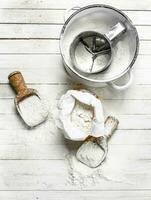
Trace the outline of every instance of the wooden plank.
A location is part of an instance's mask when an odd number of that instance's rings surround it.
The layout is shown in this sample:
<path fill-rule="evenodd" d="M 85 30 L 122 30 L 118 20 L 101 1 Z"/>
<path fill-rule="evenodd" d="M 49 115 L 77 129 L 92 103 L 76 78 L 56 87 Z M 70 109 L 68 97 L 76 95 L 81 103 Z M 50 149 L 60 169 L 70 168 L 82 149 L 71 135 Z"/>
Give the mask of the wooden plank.
<path fill-rule="evenodd" d="M 105 114 L 110 112 L 110 115 L 123 115 L 127 114 L 127 115 L 131 114 L 138 115 L 150 115 L 151 113 L 151 100 L 126 100 L 123 99 L 119 100 L 102 100 L 102 102 Z M 16 112 L 13 99 L 0 99 L 0 105 L 3 105 L 1 106 L 0 107 L 0 114 L 16 114 Z M 57 100 L 52 98 L 51 100 L 49 97 L 49 100 L 45 98 L 47 106 L 52 108 L 49 109 L 55 109 L 55 107 L 57 104 Z M 120 105 L 120 110 L 119 108 Z"/>
<path fill-rule="evenodd" d="M 26 133 L 25 131 L 21 132 L 25 134 L 23 137 L 22 135 L 22 144 L 0 144 L 0 160 L 64 160 L 65 156 L 70 152 L 72 151 L 76 151 L 81 144 L 81 142 L 72 142 L 63 140 L 63 137 L 61 140 L 62 134 L 61 136 L 59 132 L 57 137 L 47 144 L 42 144 L 35 142 L 31 143 L 33 136 L 32 131 L 30 131 L 31 136 L 31 140 L 27 139 L 30 141 L 29 142 L 25 140 L 29 137 L 25 136 L 30 132 Z M 139 130 L 135 131 L 121 130 L 116 132 L 113 138 L 109 144 L 109 148 L 110 152 L 113 156 L 121 153 L 124 157 L 125 155 L 125 160 L 127 159 L 126 156 L 129 155 L 129 158 L 133 159 L 147 160 L 151 159 L 150 150 L 151 152 L 151 142 L 145 142 L 151 138 L 151 131 L 141 131 Z M 132 155 L 133 157 L 131 158 L 128 152 L 126 152 L 128 148 L 130 151 L 134 150 Z M 141 151 L 139 151 L 139 159 L 136 154 L 138 149 L 141 144 Z M 48 138 L 53 138 L 54 136 L 55 135 L 50 135 L 52 136 Z M 54 142 L 57 141 L 57 138 L 59 142 Z M 8 133 L 8 131 L 6 132 L 4 133 Z M 130 135 L 132 132 L 132 136 Z M 37 138 L 39 135 L 38 133 Z M 39 140 L 40 142 L 40 137 Z"/>
<path fill-rule="evenodd" d="M 68 183 L 67 181 L 68 175 L 67 170 L 67 166 L 63 160 L 58 160 L 54 161 L 50 160 L 39 160 L 18 160 L 8 161 L 0 160 L 0 177 L 1 175 L 0 184 L 0 190 L 81 190 L 82 188 L 76 184 L 76 186 Z M 117 148 L 116 152 L 111 152 L 109 149 L 108 160 L 108 164 L 110 171 L 109 175 L 105 170 L 105 163 L 102 169 L 102 179 L 101 177 L 99 183 L 83 187 L 83 189 L 94 190 L 132 190 L 141 189 L 150 190 L 151 178 L 150 170 L 151 164 L 149 160 L 150 156 L 149 149 L 148 150 L 148 157 L 145 157 L 141 154 L 145 153 L 143 148 L 137 145 L 136 147 L 130 146 L 122 149 L 118 147 Z M 113 178 L 109 176 L 117 170 L 120 170 L 120 174 L 116 175 L 117 176 Z M 117 162 L 118 159 L 118 164 L 116 165 L 116 169 L 109 165 L 109 162 Z M 145 181 L 142 181 L 142 178 L 145 178 Z M 120 179 L 122 181 L 117 181 Z"/>
<path fill-rule="evenodd" d="M 36 150 L 36 145 L 41 145 L 41 149 L 45 145 L 65 145 L 65 140 L 63 134 L 59 131 L 57 129 L 55 133 L 48 129 L 43 130 L 35 129 L 29 131 L 28 129 L 23 129 L 25 130 L 0 130 L 0 145 L 2 145 L 5 152 L 4 146 L 8 147 L 8 149 L 10 149 L 9 145 L 12 145 L 11 147 L 12 149 L 14 144 L 15 149 L 20 148 L 25 150 L 25 145 L 29 145 L 29 147 L 31 147 Z M 116 130 L 116 132 L 115 133 L 110 141 L 110 145 L 151 145 L 151 130 Z M 47 152 L 46 155 L 49 155 L 50 152 Z M 60 151 L 61 147 L 57 149 L 60 149 L 57 151 Z M 49 148 L 48 146 L 47 149 Z M 52 148 L 54 147 L 49 147 Z M 26 150 L 27 152 L 27 147 Z"/>
<path fill-rule="evenodd" d="M 151 110 L 151 101 L 149 100 L 145 101 L 147 100 L 126 100 L 122 99 L 124 100 L 104 100 L 102 101 L 105 113 L 110 113 L 112 115 L 129 114 L 139 115 L 140 114 L 151 114 L 148 110 Z"/>
<path fill-rule="evenodd" d="M 55 145 L 39 145 L 41 144 L 36 145 L 32 144 L 32 145 L 27 144 L 21 145 L 0 145 L 0 160 L 64 160 L 66 155 L 67 155 L 72 151 L 77 150 L 81 143 L 79 143 L 73 142 L 69 144 Z M 137 145 L 131 144 L 126 144 L 123 142 L 125 144 L 119 145 L 121 144 L 115 145 L 110 144 L 109 147 L 109 153 L 113 156 L 118 155 L 118 157 L 124 156 L 126 162 L 128 156 L 129 159 L 134 160 L 150 160 L 151 158 L 150 153 L 151 149 L 151 145 L 146 145 L 141 144 L 141 143 Z M 142 149 L 140 151 L 139 148 L 140 144 Z M 131 156 L 129 153 L 129 151 L 133 153 Z M 139 152 L 139 156 L 137 156 L 138 151 Z M 124 139 L 126 137 L 123 137 L 123 141 Z M 121 151 L 121 155 L 119 155 L 120 153 Z"/>
<path fill-rule="evenodd" d="M 37 54 L 41 53 L 48 54 L 46 53 L 52 54 L 50 53 L 55 54 L 60 53 L 59 46 L 59 41 L 53 40 L 1 40 L 0 43 L 0 54 L 6 54 L 4 53 L 10 54 L 14 53 L 15 54 L 29 54 L 33 53 Z"/>
<path fill-rule="evenodd" d="M 54 66 L 50 68 L 48 68 L 45 70 L 41 69 L 43 68 L 36 70 L 38 69 L 23 69 L 21 70 L 28 84 L 68 84 L 66 83 L 71 84 L 73 81 L 73 79 L 71 83 L 71 78 L 67 75 L 65 70 L 63 66 L 57 66 L 59 67 Z M 133 71 L 134 76 L 135 78 L 133 84 L 151 84 L 151 81 L 150 76 L 151 70 L 146 69 L 142 70 L 137 70 Z M 8 69 L 2 68 L 1 71 L 1 83 L 5 84 L 8 83 L 8 75 L 13 71 L 15 71 L 19 69 L 15 67 L 14 69 Z M 34 73 L 34 77 L 33 75 Z"/>
<path fill-rule="evenodd" d="M 60 161 L 59 162 L 55 161 L 24 161 L 26 162 L 18 161 L 0 161 L 0 177 L 1 175 L 0 184 L 1 188 L 0 190 L 45 190 L 60 189 L 58 188 L 63 189 L 65 186 L 67 174 L 66 167 L 65 163 Z M 59 176 L 60 182 L 59 184 L 58 178 Z"/>
<path fill-rule="evenodd" d="M 4 200 L 35 200 L 35 198 L 38 200 L 38 199 L 43 200 L 49 199 L 58 200 L 64 200 L 66 197 L 66 200 L 91 200 L 93 199 L 100 200 L 100 196 L 103 200 L 111 200 L 109 199 L 116 200 L 120 199 L 119 200 L 123 199 L 128 200 L 135 200 L 133 199 L 142 200 L 150 200 L 151 196 L 151 191 L 56 191 L 11 191 L 1 191 L 0 194 L 0 198 Z"/>
<path fill-rule="evenodd" d="M 40 145 L 41 145 L 42 148 L 42 145 L 57 145 L 62 144 L 62 146 L 65 142 L 64 139 L 63 134 L 58 131 L 57 130 L 55 134 L 50 130 L 52 129 L 47 129 L 43 130 L 35 129 L 31 130 L 25 129 L 23 130 L 17 130 L 19 131 L 13 130 L 0 130 L 0 145 Z M 148 144 L 149 143 L 150 131 L 140 132 L 142 131 L 138 132 L 138 134 L 141 138 L 141 135 L 145 135 L 144 140 L 140 143 L 144 144 Z M 118 144 L 118 140 L 117 138 L 117 142 Z M 136 132 L 138 131 L 133 131 Z M 120 133 L 119 131 L 119 133 L 118 136 Z M 119 141 L 120 143 L 120 138 Z M 49 153 L 48 151 L 47 154 Z M 133 133 L 132 135 L 134 135 Z M 143 137 L 142 138 L 143 140 Z"/>
<path fill-rule="evenodd" d="M 65 155 L 69 153 L 69 152 L 68 148 L 64 145 L 33 145 L 35 144 L 31 145 L 26 144 L 22 145 L 0 145 L 0 160 L 21 160 L 44 160 L 51 159 L 53 160 L 62 159 L 60 160 L 64 159 Z"/>
<path fill-rule="evenodd" d="M 122 100 L 123 99 L 127 100 L 126 99 L 134 100 L 132 99 L 141 100 L 150 100 L 151 98 L 151 89 L 150 85 L 134 85 L 132 86 L 126 90 L 121 92 L 116 92 L 118 91 L 113 90 L 109 87 L 99 88 L 86 88 L 89 90 L 93 93 L 97 94 L 100 98 L 106 100 L 113 99 L 117 100 L 116 99 Z M 72 89 L 76 87 L 76 85 L 34 85 L 34 87 L 40 91 L 41 91 L 42 95 L 46 97 L 46 99 L 59 99 L 61 95 L 65 93 L 67 90 Z M 3 85 L 3 86 L 5 89 L 2 89 L 1 92 L 2 98 L 3 98 L 3 94 L 6 97 L 13 97 L 15 95 L 13 94 L 12 96 L 12 91 L 9 86 Z M 6 96 L 5 95 L 5 90 L 6 88 Z M 7 93 L 8 89 L 10 93 Z M 10 96 L 8 95 L 10 94 Z M 30 86 L 31 88 L 31 85 Z M 4 94 L 3 93 L 4 91 Z"/>
<path fill-rule="evenodd" d="M 150 121 L 151 119 L 151 115 L 117 115 L 115 116 L 120 120 L 119 129 L 125 130 L 129 129 L 136 130 L 144 130 L 151 129 L 151 125 Z M 0 116 L 0 122 L 1 120 L 0 126 L 0 130 L 10 130 L 15 129 L 13 130 L 27 129 L 27 128 L 18 115 L 12 114 L 3 114 L 1 115 Z M 43 129 L 47 129 L 51 131 L 51 132 L 55 134 L 58 130 L 55 126 L 54 119 L 53 121 L 51 116 L 46 122 L 38 126 L 37 128 L 40 132 Z M 110 115 L 110 111 L 109 110 L 107 114 L 106 112 L 106 116 Z M 12 123 L 9 123 L 10 121 Z M 9 124 L 9 127 L 8 125 Z"/>
<path fill-rule="evenodd" d="M 39 55 L 10 55 L 2 54 L 4 55 L 0 55 L 0 65 L 1 69 L 5 69 L 7 68 L 11 70 L 12 70 L 15 68 L 20 70 L 25 69 L 33 68 L 38 70 L 38 69 L 42 68 L 45 70 L 47 70 L 47 68 L 55 67 L 58 68 L 61 66 L 62 66 L 62 59 L 60 55 L 50 54 L 52 55 L 43 55 L 45 54 Z M 150 69 L 150 65 L 151 55 L 138 55 L 138 57 L 134 65 L 134 68 L 139 69 Z"/>
<path fill-rule="evenodd" d="M 0 38 L 15 38 L 13 39 L 19 38 L 23 38 L 27 39 L 32 38 L 52 38 L 57 39 L 59 38 L 62 26 L 63 25 L 48 25 L 30 24 L 0 24 Z M 147 33 L 146 37 L 148 38 L 149 36 Z"/>
<path fill-rule="evenodd" d="M 147 12 L 139 11 L 138 10 L 136 11 L 132 12 L 134 11 L 124 11 L 125 14 L 131 19 L 135 26 L 136 25 L 149 25 L 151 24 L 150 22 L 151 12 Z M 145 19 L 145 23 L 144 21 Z"/>
<path fill-rule="evenodd" d="M 36 24 L 0 24 L 0 39 L 9 39 L 7 38 L 16 39 L 18 38 L 23 39 L 34 39 L 38 38 L 41 39 L 41 38 L 48 39 L 52 38 L 55 39 L 59 39 L 61 30 L 62 29 L 62 25 L 57 25 L 52 24 L 48 25 Z M 139 36 L 141 40 L 151 40 L 151 26 L 136 26 Z"/>
<path fill-rule="evenodd" d="M 33 40 L 35 39 L 27 40 L 22 39 L 20 40 L 1 40 L 0 43 L 0 54 L 58 54 L 60 53 L 59 46 L 59 41 L 57 40 L 47 40 L 49 39 L 43 40 Z M 142 54 L 151 55 L 151 41 L 140 41 L 140 47 L 139 54 Z"/>
<path fill-rule="evenodd" d="M 47 9 L 52 9 L 57 8 L 64 9 L 68 7 L 75 6 L 75 5 L 82 6 L 90 4 L 99 3 L 97 4 L 103 3 L 101 4 L 106 4 L 117 7 L 117 8 L 122 9 L 126 9 L 149 10 L 151 9 L 150 0 L 140 1 L 139 1 L 136 3 L 135 1 L 127 0 L 126 2 L 123 0 L 103 0 L 100 2 L 99 0 L 95 0 L 95 2 L 92 0 L 82 0 L 84 1 L 76 0 L 71 0 L 73 1 L 68 0 L 60 1 L 59 3 L 56 1 L 43 0 L 43 1 L 36 0 L 28 1 L 22 0 L 18 1 L 14 0 L 1 0 L 0 8 L 26 8 L 31 9 L 35 8 L 40 9 L 42 8 Z"/>
<path fill-rule="evenodd" d="M 96 94 L 102 99 L 107 100 L 113 99 L 114 100 L 123 100 L 121 99 L 128 100 L 151 100 L 151 89 L 150 85 L 134 85 L 132 86 L 126 90 L 121 92 L 116 92 L 118 91 L 113 90 L 109 87 L 99 88 L 90 88 L 88 87 L 87 89 Z M 59 99 L 60 98 L 62 94 L 64 94 L 67 90 L 72 89 L 76 87 L 76 85 L 48 85 L 42 84 L 44 85 L 33 84 L 35 85 L 28 85 L 28 87 L 32 87 L 38 90 L 47 101 L 51 101 L 52 103 L 55 99 Z M 0 88 L 0 99 L 13 99 L 15 94 L 14 93 L 12 89 L 9 85 L 1 85 Z"/>
<path fill-rule="evenodd" d="M 138 32 L 139 38 L 142 40 L 150 40 L 151 38 L 151 26 L 136 26 L 136 28 Z M 56 31 L 57 29 L 59 27 L 56 27 Z"/>
<path fill-rule="evenodd" d="M 14 9 L 13 10 L 7 9 L 1 9 L 0 12 L 0 23 L 13 23 L 18 24 L 16 23 L 33 24 L 63 24 L 64 22 L 64 18 L 65 10 L 30 10 L 20 9 L 22 10 Z M 135 25 L 151 25 L 151 12 L 147 11 L 140 11 L 136 10 L 138 11 L 124 11 L 124 13 L 128 15 Z"/>
<path fill-rule="evenodd" d="M 22 10 L 14 9 L 16 10 L 6 9 L 1 9 L 0 12 L 0 23 L 16 23 L 14 24 L 21 23 L 30 24 L 35 23 L 39 23 L 37 24 L 44 23 L 42 24 L 49 23 L 62 24 L 64 21 L 64 10 Z"/>

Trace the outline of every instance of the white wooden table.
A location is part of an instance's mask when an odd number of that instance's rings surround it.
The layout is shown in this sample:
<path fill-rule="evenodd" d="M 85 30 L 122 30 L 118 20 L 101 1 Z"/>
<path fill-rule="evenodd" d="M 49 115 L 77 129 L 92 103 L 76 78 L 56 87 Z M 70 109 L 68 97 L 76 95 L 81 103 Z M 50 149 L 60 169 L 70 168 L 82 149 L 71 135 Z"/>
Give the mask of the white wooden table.
<path fill-rule="evenodd" d="M 0 200 L 82 200 L 100 199 L 105 200 L 113 199 L 138 200 L 151 200 L 151 68 L 151 0 L 144 0 L 140 1 L 136 0 L 63 0 L 0 0 Z M 13 102 L 14 93 L 8 84 L 7 75 L 14 70 L 20 70 L 24 75 L 29 86 L 40 90 L 47 99 L 52 111 L 60 94 L 72 87 L 71 84 L 63 70 L 59 50 L 59 35 L 63 22 L 64 12 L 67 7 L 74 5 L 86 5 L 91 3 L 105 3 L 116 7 L 124 11 L 132 20 L 136 26 L 140 37 L 140 50 L 138 58 L 134 66 L 134 81 L 132 86 L 125 92 L 116 92 L 108 88 L 98 89 L 95 92 L 103 98 L 104 109 L 106 114 L 112 114 L 118 117 L 120 121 L 119 128 L 110 143 L 111 152 L 111 156 L 123 156 L 125 161 L 129 161 L 125 168 L 125 176 L 129 183 L 123 181 L 119 182 L 102 179 L 101 183 L 96 185 L 90 186 L 81 190 L 77 187 L 66 183 L 67 173 L 67 167 L 64 161 L 64 156 L 68 151 L 63 138 L 59 132 L 55 127 L 52 117 L 45 123 L 36 129 L 28 131 L 16 113 Z M 120 161 L 116 164 L 119 169 L 124 167 Z"/>

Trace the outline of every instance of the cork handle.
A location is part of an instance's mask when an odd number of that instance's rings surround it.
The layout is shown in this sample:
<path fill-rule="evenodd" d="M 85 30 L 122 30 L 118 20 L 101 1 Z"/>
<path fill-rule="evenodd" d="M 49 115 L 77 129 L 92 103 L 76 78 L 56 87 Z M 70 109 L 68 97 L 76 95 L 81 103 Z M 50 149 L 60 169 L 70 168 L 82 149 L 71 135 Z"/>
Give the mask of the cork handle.
<path fill-rule="evenodd" d="M 22 92 L 27 90 L 27 87 L 23 77 L 21 73 L 22 72 L 16 71 L 12 73 L 8 76 L 9 82 L 13 89 L 15 90 L 16 94 L 22 93 Z"/>
<path fill-rule="evenodd" d="M 14 72 L 13 72 L 8 76 L 9 82 L 12 87 L 15 91 L 17 95 L 16 98 L 17 103 L 18 103 L 23 100 L 23 99 L 27 97 L 35 94 L 36 96 L 36 91 L 33 89 L 31 89 L 27 88 L 27 86 L 21 73 L 22 72 L 16 71 Z"/>

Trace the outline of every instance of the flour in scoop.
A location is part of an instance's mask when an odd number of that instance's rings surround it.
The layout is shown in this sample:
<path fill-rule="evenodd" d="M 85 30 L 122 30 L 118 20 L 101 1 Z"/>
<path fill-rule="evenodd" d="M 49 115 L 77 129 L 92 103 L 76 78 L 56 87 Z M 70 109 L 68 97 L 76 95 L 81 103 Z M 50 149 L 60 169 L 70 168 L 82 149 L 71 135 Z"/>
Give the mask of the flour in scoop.
<path fill-rule="evenodd" d="M 24 100 L 19 103 L 19 108 L 18 110 L 21 116 L 25 122 L 28 126 L 33 127 L 45 121 L 48 115 L 48 110 L 43 102 L 38 96 L 34 95 L 33 95 L 29 97 L 24 99 Z"/>

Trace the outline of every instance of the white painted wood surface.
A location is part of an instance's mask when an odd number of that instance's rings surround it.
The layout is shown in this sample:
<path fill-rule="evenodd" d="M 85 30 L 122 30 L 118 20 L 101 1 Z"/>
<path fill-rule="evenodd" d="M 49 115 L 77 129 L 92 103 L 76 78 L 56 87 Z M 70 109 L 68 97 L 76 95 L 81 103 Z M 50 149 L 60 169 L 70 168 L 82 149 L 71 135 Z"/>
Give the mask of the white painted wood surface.
<path fill-rule="evenodd" d="M 47 0 L 0 0 L 0 200 L 65 200 L 85 200 L 98 199 L 108 200 L 112 199 L 139 200 L 151 200 L 151 67 L 151 0 L 136 1 L 136 0 L 76 0 L 61 0 L 57 1 Z M 120 124 L 118 129 L 110 142 L 108 160 L 111 158 L 119 158 L 125 161 L 118 163 L 118 169 L 122 169 L 127 181 L 120 182 L 111 180 L 103 179 L 99 184 L 86 187 L 82 190 L 77 186 L 73 186 L 66 183 L 67 175 L 67 167 L 63 157 L 72 149 L 72 143 L 67 143 L 64 139 L 60 132 L 55 126 L 52 114 L 47 122 L 38 127 L 33 130 L 28 130 L 22 122 L 16 112 L 13 102 L 14 94 L 8 83 L 7 77 L 9 73 L 15 70 L 20 70 L 22 71 L 29 86 L 40 90 L 46 100 L 50 110 L 53 110 L 60 95 L 69 89 L 76 86 L 71 82 L 64 72 L 59 50 L 59 36 L 63 21 L 65 9 L 71 6 L 76 5 L 81 6 L 94 3 L 102 3 L 111 5 L 123 10 L 132 20 L 136 26 L 140 37 L 140 50 L 138 58 L 134 66 L 133 72 L 135 78 L 133 84 L 128 90 L 121 92 L 112 91 L 109 87 L 100 89 L 88 88 L 102 98 L 106 117 L 109 113 L 116 116 L 120 119 Z"/>

